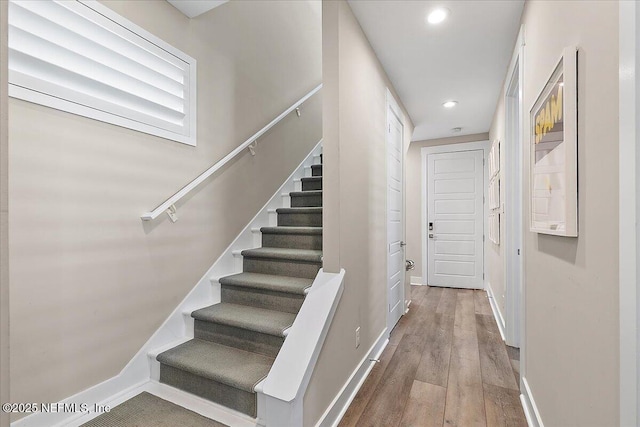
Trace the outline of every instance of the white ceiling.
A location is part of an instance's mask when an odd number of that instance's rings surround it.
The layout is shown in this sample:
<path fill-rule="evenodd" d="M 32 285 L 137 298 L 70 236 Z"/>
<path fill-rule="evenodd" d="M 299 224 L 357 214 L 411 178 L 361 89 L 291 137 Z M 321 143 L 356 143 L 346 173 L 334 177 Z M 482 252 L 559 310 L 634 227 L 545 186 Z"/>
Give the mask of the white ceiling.
<path fill-rule="evenodd" d="M 227 2 L 229 0 L 166 0 L 171 4 L 179 10 L 184 14 L 190 18 L 193 18 L 202 14 L 218 6 Z"/>
<path fill-rule="evenodd" d="M 524 0 L 478 1 L 348 0 L 352 9 L 410 115 L 415 127 L 413 141 L 485 132 L 489 129 L 518 32 Z M 444 6 L 451 11 L 447 20 L 438 25 L 425 24 L 426 15 L 435 8 Z M 445 109 L 441 104 L 448 100 L 457 100 L 459 105 L 452 109 Z M 455 127 L 462 127 L 462 131 L 456 134 L 451 130 Z"/>

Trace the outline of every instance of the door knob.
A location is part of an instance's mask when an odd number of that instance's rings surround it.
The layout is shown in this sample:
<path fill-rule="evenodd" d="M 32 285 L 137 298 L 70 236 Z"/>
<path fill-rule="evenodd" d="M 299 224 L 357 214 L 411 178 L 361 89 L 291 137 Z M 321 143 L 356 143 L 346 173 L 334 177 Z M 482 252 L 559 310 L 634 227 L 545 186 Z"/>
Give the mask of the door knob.
<path fill-rule="evenodd" d="M 404 241 L 400 241 L 400 246 L 402 247 L 406 246 L 406 243 Z"/>

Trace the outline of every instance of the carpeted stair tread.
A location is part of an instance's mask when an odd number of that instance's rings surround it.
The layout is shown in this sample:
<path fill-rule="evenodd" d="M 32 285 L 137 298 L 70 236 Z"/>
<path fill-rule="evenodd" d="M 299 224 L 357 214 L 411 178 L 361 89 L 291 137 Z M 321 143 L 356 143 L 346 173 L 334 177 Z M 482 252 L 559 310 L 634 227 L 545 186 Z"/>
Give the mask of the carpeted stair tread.
<path fill-rule="evenodd" d="M 285 248 L 269 248 L 263 247 L 259 248 L 244 250 L 241 253 L 243 257 L 250 258 L 258 258 L 278 260 L 302 261 L 305 262 L 315 262 L 320 263 L 322 260 L 322 250 L 303 249 Z"/>
<path fill-rule="evenodd" d="M 249 352 L 203 340 L 193 339 L 162 353 L 156 357 L 159 362 L 178 369 L 237 388 L 252 393 L 259 382 L 266 377 L 273 363 L 274 359 L 260 354 Z"/>
<path fill-rule="evenodd" d="M 278 213 L 288 214 L 289 213 L 294 213 L 315 214 L 322 213 L 322 207 L 295 207 L 291 208 L 277 208 L 276 211 Z"/>
<path fill-rule="evenodd" d="M 169 401 L 160 398 L 146 391 L 140 393 L 133 397 L 103 413 L 97 417 L 81 425 L 81 427 L 170 427 L 176 426 L 185 427 L 229 427 L 224 424 L 217 422 Z"/>
<path fill-rule="evenodd" d="M 197 320 L 220 324 L 253 331 L 275 336 L 283 337 L 283 331 L 291 326 L 296 317 L 295 314 L 279 311 L 270 310 L 251 306 L 226 303 L 222 302 L 193 312 L 192 317 Z"/>
<path fill-rule="evenodd" d="M 264 234 L 281 234 L 304 235 L 322 235 L 323 231 L 322 227 L 312 227 L 290 226 L 280 226 L 278 227 L 263 227 L 259 230 Z"/>
<path fill-rule="evenodd" d="M 322 196 L 322 194 L 323 190 L 306 190 L 304 191 L 294 191 L 289 193 L 291 197 L 316 196 L 318 195 Z"/>
<path fill-rule="evenodd" d="M 305 177 L 301 179 L 301 186 L 302 191 L 322 190 L 323 186 L 323 181 L 322 176 L 313 176 L 311 177 Z"/>
<path fill-rule="evenodd" d="M 304 295 L 304 290 L 312 285 L 314 279 L 310 279 L 266 274 L 244 272 L 237 274 L 220 278 L 219 281 L 221 285 L 242 287 L 295 294 Z"/>
<path fill-rule="evenodd" d="M 309 177 L 305 177 L 301 178 L 301 182 L 322 182 L 322 176 L 313 176 Z"/>

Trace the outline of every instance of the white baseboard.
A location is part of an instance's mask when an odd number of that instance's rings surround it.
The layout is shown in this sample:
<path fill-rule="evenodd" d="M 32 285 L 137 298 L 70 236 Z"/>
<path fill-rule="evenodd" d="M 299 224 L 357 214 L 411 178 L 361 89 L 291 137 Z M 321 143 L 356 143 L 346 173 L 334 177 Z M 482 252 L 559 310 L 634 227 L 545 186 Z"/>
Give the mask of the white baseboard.
<path fill-rule="evenodd" d="M 133 357 L 118 375 L 65 399 L 60 403 L 113 404 L 117 404 L 135 395 L 130 393 L 137 390 L 143 391 L 140 387 L 150 381 L 152 372 L 157 370 L 155 358 L 150 358 L 148 354 L 171 343 L 193 336 L 191 318 L 185 318 L 184 313 L 220 302 L 220 287 L 216 279 L 223 276 L 236 273 L 241 265 L 236 262 L 233 252 L 242 249 L 253 248 L 255 236 L 251 229 L 270 225 L 270 212 L 282 206 L 282 192 L 294 191 L 294 180 L 302 177 L 311 170 L 310 165 L 314 162 L 320 163 L 321 141 L 311 151 L 283 184 L 202 277 L 187 295 L 151 337 Z M 48 413 L 38 412 L 11 423 L 11 427 L 49 427 L 74 426 L 78 418 L 88 420 L 87 414 L 70 412 Z M 122 396 L 127 397 L 119 401 Z"/>
<path fill-rule="evenodd" d="M 389 334 L 386 327 L 376 341 L 362 360 L 320 419 L 315 427 L 336 427 L 339 423 L 369 374 L 375 365 L 376 362 L 371 361 L 371 359 L 379 359 L 382 352 L 386 347 L 389 341 Z"/>
<path fill-rule="evenodd" d="M 413 285 L 423 285 L 422 277 L 420 276 L 410 276 L 410 284 Z"/>
<path fill-rule="evenodd" d="M 503 317 L 496 300 L 495 299 L 491 284 L 487 281 L 486 289 L 491 308 L 499 330 L 502 340 L 506 341 L 505 336 L 506 338 L 505 331 L 506 325 Z"/>
<path fill-rule="evenodd" d="M 61 404 L 76 405 L 88 404 L 92 407 L 95 404 L 112 408 L 118 404 L 138 394 L 146 380 L 139 383 L 135 383 L 131 384 L 127 379 L 118 375 L 68 398 L 60 401 Z M 11 427 L 52 427 L 73 426 L 80 425 L 101 414 L 91 412 L 38 412 L 25 417 L 11 423 Z"/>
<path fill-rule="evenodd" d="M 543 423 L 532 393 L 527 381 L 525 377 L 522 377 L 522 381 L 523 389 L 520 398 L 527 421 L 529 427 L 544 427 Z"/>

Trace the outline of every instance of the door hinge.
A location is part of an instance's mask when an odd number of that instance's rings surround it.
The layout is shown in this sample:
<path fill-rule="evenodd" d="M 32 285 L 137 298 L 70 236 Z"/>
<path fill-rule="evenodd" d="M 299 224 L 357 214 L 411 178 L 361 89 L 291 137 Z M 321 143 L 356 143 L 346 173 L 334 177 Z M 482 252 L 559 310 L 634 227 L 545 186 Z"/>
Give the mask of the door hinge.
<path fill-rule="evenodd" d="M 517 249 L 517 255 L 520 255 L 520 249 Z"/>
<path fill-rule="evenodd" d="M 485 235 L 483 235 L 483 243 L 485 240 Z"/>
<path fill-rule="evenodd" d="M 484 280 L 485 279 L 485 275 L 483 272 L 482 279 Z"/>

